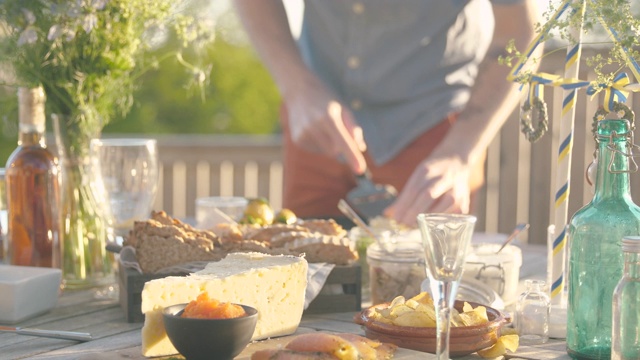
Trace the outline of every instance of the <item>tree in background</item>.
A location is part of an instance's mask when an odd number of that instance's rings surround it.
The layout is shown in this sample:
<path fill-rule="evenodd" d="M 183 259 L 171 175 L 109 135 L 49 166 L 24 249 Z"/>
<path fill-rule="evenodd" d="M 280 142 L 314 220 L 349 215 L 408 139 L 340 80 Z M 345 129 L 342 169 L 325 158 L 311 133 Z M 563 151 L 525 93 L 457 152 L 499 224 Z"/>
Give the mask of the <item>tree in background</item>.
<path fill-rule="evenodd" d="M 270 76 L 248 45 L 231 43 L 219 35 L 214 44 L 208 51 L 207 56 L 212 64 L 209 80 L 203 96 L 192 94 L 180 84 L 184 77 L 184 68 L 175 61 L 145 75 L 144 86 L 135 93 L 136 102 L 132 110 L 126 118 L 117 118 L 103 130 L 107 133 L 172 133 L 186 134 L 190 133 L 207 134 L 270 134 L 278 131 L 279 96 Z"/>
<path fill-rule="evenodd" d="M 136 100 L 131 110 L 125 117 L 117 116 L 103 129 L 103 133 L 184 134 L 268 134 L 278 132 L 279 96 L 270 76 L 245 40 L 233 14 L 228 12 L 217 19 L 224 26 L 216 26 L 216 40 L 205 54 L 211 64 L 209 78 L 203 95 L 190 93 L 184 86 L 185 68 L 176 60 L 165 61 L 157 68 L 146 73 L 134 95 Z M 16 145 L 18 129 L 17 97 L 15 88 L 0 87 L 0 168 L 5 164 L 7 158 Z M 199 73 L 193 73 L 194 81 L 198 81 Z M 174 39 L 168 39 L 164 46 L 169 46 Z M 0 79 L 12 75 L 0 73 Z M 53 128 L 47 124 L 48 132 Z M 163 53 L 160 46 L 157 53 Z"/>

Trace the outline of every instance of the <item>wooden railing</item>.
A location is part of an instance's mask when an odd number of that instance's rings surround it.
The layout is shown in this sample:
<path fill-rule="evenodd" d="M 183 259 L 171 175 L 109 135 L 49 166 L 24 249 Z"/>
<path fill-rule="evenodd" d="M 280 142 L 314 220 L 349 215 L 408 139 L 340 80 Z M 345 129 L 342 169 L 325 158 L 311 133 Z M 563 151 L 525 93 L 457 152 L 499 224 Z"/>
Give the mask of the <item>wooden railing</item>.
<path fill-rule="evenodd" d="M 275 209 L 281 208 L 282 198 L 282 179 L 281 142 L 279 136 L 222 135 L 203 136 L 184 135 L 157 136 L 160 165 L 160 189 L 156 201 L 156 208 L 165 210 L 177 218 L 194 217 L 196 198 L 210 196 L 226 196 L 263 197 L 268 198 Z"/>
<path fill-rule="evenodd" d="M 156 202 L 156 208 L 165 210 L 178 217 L 193 217 L 196 197 L 214 195 L 261 196 L 268 197 L 276 209 L 281 206 L 282 185 L 281 145 L 279 136 L 198 136 L 176 135 L 158 137 L 160 159 L 162 167 L 160 192 Z M 532 243 L 545 243 L 547 227 L 553 222 L 556 167 L 562 99 L 562 90 L 558 88 L 547 88 L 545 95 L 550 119 L 549 132 L 538 142 L 531 144 L 520 134 L 519 111 L 514 111 L 510 118 L 490 147 L 486 167 L 486 184 L 482 190 L 477 213 L 479 220 L 477 226 L 478 231 L 507 233 L 519 222 L 528 222 L 532 227 L 520 239 Z M 585 182 L 585 170 L 592 158 L 594 143 L 591 133 L 592 117 L 598 106 L 601 96 L 590 100 L 581 89 L 577 97 L 569 206 L 569 216 L 591 199 L 591 188 Z M 544 60 L 541 69 L 550 73 L 562 74 L 564 55 L 560 53 Z M 634 198 L 640 200 L 640 186 L 637 175 L 631 175 Z M 638 102 L 635 94 L 626 102 L 638 112 Z M 593 75 L 581 70 L 580 79 L 592 79 Z M 588 69 L 583 63 L 581 69 Z"/>

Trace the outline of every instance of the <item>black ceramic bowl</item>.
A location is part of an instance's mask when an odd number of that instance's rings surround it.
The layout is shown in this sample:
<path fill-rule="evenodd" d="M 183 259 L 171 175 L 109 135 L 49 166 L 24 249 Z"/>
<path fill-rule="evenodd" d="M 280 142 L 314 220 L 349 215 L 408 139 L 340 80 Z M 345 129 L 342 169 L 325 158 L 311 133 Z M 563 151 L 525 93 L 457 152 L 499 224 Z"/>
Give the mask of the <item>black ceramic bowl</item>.
<path fill-rule="evenodd" d="M 204 319 L 184 318 L 180 316 L 187 304 L 179 304 L 167 307 L 163 311 L 163 319 L 166 332 L 173 345 L 187 360 L 209 359 L 232 359 L 244 349 L 250 341 L 254 332 L 258 318 L 256 309 L 248 306 L 242 305 L 247 315 L 242 317 L 229 319 Z"/>

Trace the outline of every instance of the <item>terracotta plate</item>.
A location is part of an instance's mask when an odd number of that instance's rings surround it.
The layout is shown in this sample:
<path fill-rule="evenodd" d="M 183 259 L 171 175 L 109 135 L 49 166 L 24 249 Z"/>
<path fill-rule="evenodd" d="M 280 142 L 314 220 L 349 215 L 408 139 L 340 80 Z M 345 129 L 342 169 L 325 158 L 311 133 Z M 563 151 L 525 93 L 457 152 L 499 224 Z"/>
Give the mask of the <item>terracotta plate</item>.
<path fill-rule="evenodd" d="M 400 347 L 431 353 L 436 353 L 436 328 L 396 326 L 372 320 L 371 316 L 376 309 L 389 307 L 389 303 L 383 303 L 363 310 L 354 317 L 354 321 L 364 327 L 366 337 L 384 342 L 394 343 Z M 473 307 L 482 306 L 486 307 L 489 322 L 481 325 L 461 327 L 452 327 L 450 337 L 450 356 L 458 357 L 470 354 L 493 345 L 500 335 L 501 327 L 511 321 L 501 312 L 491 307 L 473 302 L 469 302 Z M 461 312 L 465 301 L 456 300 L 454 307 Z"/>

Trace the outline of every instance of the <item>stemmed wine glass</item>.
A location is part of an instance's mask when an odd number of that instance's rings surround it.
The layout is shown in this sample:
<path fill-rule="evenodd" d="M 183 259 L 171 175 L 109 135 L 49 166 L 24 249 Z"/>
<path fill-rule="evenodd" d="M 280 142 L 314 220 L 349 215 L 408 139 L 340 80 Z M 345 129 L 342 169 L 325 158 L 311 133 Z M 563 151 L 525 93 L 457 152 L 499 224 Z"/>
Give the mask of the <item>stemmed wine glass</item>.
<path fill-rule="evenodd" d="M 425 214 L 419 214 L 417 218 L 422 237 L 427 270 L 431 292 L 434 297 L 435 308 L 437 315 L 436 323 L 437 327 L 437 346 L 436 355 L 439 360 L 449 360 L 449 344 L 451 315 L 462 273 L 465 260 L 477 218 L 471 215 L 449 214 Z"/>
<path fill-rule="evenodd" d="M 153 206 L 158 184 L 158 162 L 156 139 L 128 138 L 112 138 L 110 139 L 92 139 L 90 148 L 93 165 L 92 190 L 102 205 L 102 209 L 108 228 L 110 245 L 122 246 L 125 237 L 133 227 L 134 221 L 148 219 Z M 106 296 L 112 297 L 116 289 L 113 285 L 105 289 Z"/>

